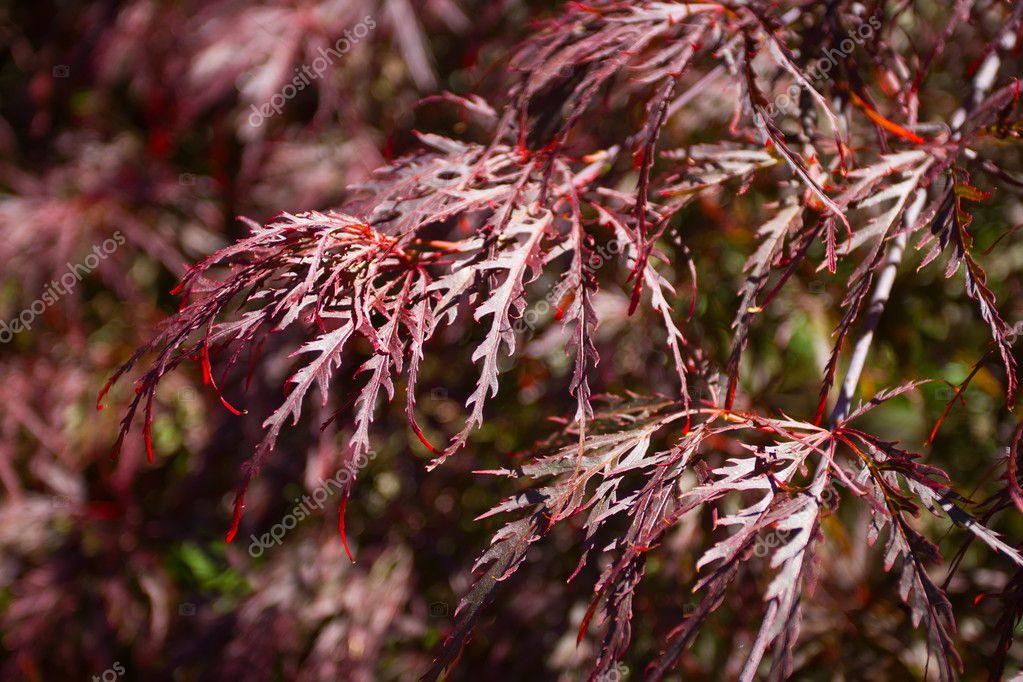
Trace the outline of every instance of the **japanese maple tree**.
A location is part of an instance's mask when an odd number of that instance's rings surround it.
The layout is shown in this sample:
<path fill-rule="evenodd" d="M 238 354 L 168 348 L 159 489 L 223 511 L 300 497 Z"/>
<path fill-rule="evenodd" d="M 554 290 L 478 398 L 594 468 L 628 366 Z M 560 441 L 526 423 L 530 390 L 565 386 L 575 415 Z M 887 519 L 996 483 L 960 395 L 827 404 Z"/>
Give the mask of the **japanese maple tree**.
<path fill-rule="evenodd" d="M 591 679 L 608 679 L 630 650 L 635 597 L 653 558 L 684 536 L 692 572 L 672 589 L 694 593 L 694 606 L 678 616 L 643 673 L 656 681 L 678 667 L 743 575 L 759 596 L 730 627 L 737 661 L 728 672 L 742 680 L 789 677 L 803 656 L 801 628 L 814 588 L 838 561 L 829 543 L 878 542 L 877 561 L 927 645 L 930 673 L 945 681 L 961 673 L 953 608 L 932 566 L 942 555 L 918 517 L 925 511 L 958 527 L 963 550 L 976 539 L 1010 575 L 991 677 L 999 676 L 1022 610 L 1023 560 L 1018 541 L 989 529 L 994 518 L 1023 511 L 1016 443 L 1011 443 L 1001 494 L 979 501 L 926 458 L 926 446 L 899 443 L 871 418 L 940 376 L 919 376 L 861 394 L 859 386 L 883 315 L 899 315 L 892 283 L 938 267 L 960 284 L 991 344 L 971 349 L 976 367 L 933 419 L 931 440 L 979 370 L 998 377 L 1010 410 L 1019 385 L 1015 345 L 1021 327 L 994 291 L 973 238 L 974 214 L 1020 188 L 1020 37 L 1023 3 L 959 0 L 935 24 L 934 9 L 911 2 L 673 2 L 598 0 L 566 3 L 537 26 L 503 66 L 504 99 L 443 93 L 420 105 L 451 108 L 461 119 L 459 135 L 418 132 L 419 148 L 381 167 L 335 210 L 280 214 L 265 224 L 248 221 L 249 235 L 192 266 L 176 290 L 183 305 L 114 376 L 135 375 L 136 391 L 122 422 L 119 445 L 137 420 L 152 458 L 151 428 L 158 386 L 168 373 L 193 359 L 226 409 L 248 420 L 241 381 L 274 361 L 292 366 L 280 405 L 262 418 L 263 435 L 242 467 L 227 542 L 242 525 L 246 490 L 312 401 L 341 396 L 331 420 L 348 428 L 347 462 L 373 450 L 381 404 L 401 400 L 410 430 L 431 454 L 428 469 L 474 455 L 474 433 L 485 424 L 512 360 L 551 338 L 569 359 L 562 390 L 572 406 L 551 402 L 551 426 L 525 458 L 478 475 L 503 478 L 507 498 L 488 513 L 504 521 L 474 566 L 476 576 L 426 677 L 434 680 L 454 668 L 486 606 L 556 527 L 568 524 L 577 539 L 578 568 L 562 580 L 595 575 L 591 605 L 578 624 L 578 639 L 597 637 Z M 800 389 L 817 397 L 794 412 L 751 378 L 758 356 L 750 335 L 784 321 L 791 294 L 823 279 L 834 289 L 832 345 L 817 381 Z M 451 371 L 473 375 L 460 426 L 451 430 L 420 417 L 420 365 L 433 354 Z M 624 386 L 607 369 L 608 342 L 598 328 L 624 321 L 639 328 L 671 370 L 648 367 Z M 724 267 L 704 247 L 715 234 L 747 229 L 748 257 L 736 288 L 700 288 Z M 952 40 L 970 29 L 972 62 L 944 65 L 960 81 L 954 92 L 931 76 Z M 340 501 L 340 532 L 351 557 L 345 505 L 361 490 L 351 477 Z M 727 334 L 708 316 L 707 305 L 730 307 L 734 320 Z M 739 221 L 708 220 L 709 205 Z M 602 306 L 606 295 L 628 303 Z"/>

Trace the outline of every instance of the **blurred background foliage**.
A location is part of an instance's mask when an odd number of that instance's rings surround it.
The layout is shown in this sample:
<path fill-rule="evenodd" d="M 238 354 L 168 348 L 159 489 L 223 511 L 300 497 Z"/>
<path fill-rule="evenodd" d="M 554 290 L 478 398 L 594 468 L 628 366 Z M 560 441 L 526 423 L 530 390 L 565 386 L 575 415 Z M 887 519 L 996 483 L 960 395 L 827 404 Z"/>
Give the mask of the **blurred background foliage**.
<path fill-rule="evenodd" d="M 126 241 L 0 350 L 0 678 L 15 680 L 90 679 L 120 662 L 128 680 L 405 680 L 422 674 L 470 580 L 469 568 L 501 521 L 473 519 L 515 490 L 512 482 L 472 472 L 508 466 L 557 427 L 546 416 L 572 412 L 563 339 L 539 322 L 523 355 L 504 366 L 502 388 L 468 450 L 427 475 L 426 453 L 394 405 L 377 417 L 375 451 L 348 506 L 348 536 L 358 561 L 349 564 L 338 539 L 336 498 L 255 557 L 247 551 L 251 537 L 265 533 L 337 470 L 345 429 L 320 424 L 343 404 L 331 404 L 287 433 L 249 492 L 239 539 L 224 545 L 238 473 L 289 371 L 285 358 L 224 392 L 250 413 L 238 418 L 223 408 L 196 366 L 167 378 L 154 421 L 154 464 L 135 430 L 117 460 L 109 457 L 129 385 L 119 385 L 98 412 L 95 397 L 109 375 L 179 303 L 169 293 L 187 265 L 245 234 L 238 214 L 262 222 L 277 213 L 337 206 L 346 186 L 415 144 L 415 129 L 483 138 L 453 107 L 417 101 L 445 89 L 501 101 L 508 84 L 500 70 L 512 46 L 559 3 L 517 0 L 177 1 L 40 2 L 0 6 L 0 319 L 12 320 L 91 250 L 120 231 Z M 578 538 L 565 523 L 531 553 L 527 564 L 488 611 L 454 679 L 580 679 L 596 646 L 593 636 L 574 642 L 598 566 L 565 583 L 576 563 Z M 797 679 L 903 679 L 924 677 L 924 649 L 873 550 L 834 522 L 827 551 L 844 553 L 844 573 L 824 578 L 809 609 Z M 904 263 L 873 347 L 860 395 L 920 377 L 960 383 L 989 346 L 988 333 L 957 277 L 946 280 L 938 263 L 915 273 L 918 253 Z M 742 373 L 746 400 L 805 419 L 812 416 L 844 280 L 853 264 L 843 262 L 836 274 L 803 270 L 754 326 Z M 686 331 L 726 360 L 742 268 L 779 178 L 762 177 L 744 194 L 731 185 L 681 214 L 701 278 L 695 314 Z M 988 362 L 927 451 L 928 460 L 950 471 L 960 490 L 979 501 L 997 490 L 1016 417 L 1004 405 L 1001 368 Z M 601 268 L 598 388 L 611 393 L 672 391 L 668 360 L 642 311 L 628 319 L 628 272 L 618 264 Z M 633 645 L 622 678 L 635 679 L 690 601 L 696 554 L 684 523 L 651 562 L 637 598 Z M 967 671 L 983 671 L 1000 604 L 980 596 L 1000 589 L 1010 567 L 974 544 L 949 585 Z M 250 81 L 283 64 L 286 74 L 367 15 L 378 25 L 311 86 L 258 128 L 250 125 Z M 760 574 L 740 572 L 737 599 L 719 610 L 680 671 L 686 679 L 719 679 L 736 674 L 733 651 L 746 645 L 730 625 L 757 618 Z M 438 342 L 423 369 L 422 424 L 435 443 L 457 430 L 475 375 L 449 362 Z M 953 391 L 939 380 L 871 415 L 872 431 L 920 448 Z M 732 111 L 731 92 L 711 92 L 672 121 L 661 144 L 682 147 L 721 134 Z M 982 258 L 1008 322 L 1020 320 L 1023 243 L 1009 236 Z M 973 230 L 981 251 L 1023 218 L 1018 190 L 975 178 L 995 198 L 977 206 Z M 932 70 L 931 94 L 962 98 L 964 49 L 995 27 L 967 25 Z M 588 134 L 603 140 L 625 138 L 644 110 L 640 102 Z M 952 557 L 965 536 L 922 518 Z M 1017 513 L 993 518 L 994 527 L 1017 541 L 1023 530 Z M 444 343 L 466 355 L 474 339 L 449 333 Z M 1019 145 L 1005 146 L 1005 168 L 1021 168 Z M 1010 650 L 1013 670 L 1023 658 L 1019 643 Z M 916 16 L 947 11 L 934 2 Z M 686 523 L 707 528 L 711 519 L 697 516 Z M 533 284 L 540 296 L 553 282 Z"/>

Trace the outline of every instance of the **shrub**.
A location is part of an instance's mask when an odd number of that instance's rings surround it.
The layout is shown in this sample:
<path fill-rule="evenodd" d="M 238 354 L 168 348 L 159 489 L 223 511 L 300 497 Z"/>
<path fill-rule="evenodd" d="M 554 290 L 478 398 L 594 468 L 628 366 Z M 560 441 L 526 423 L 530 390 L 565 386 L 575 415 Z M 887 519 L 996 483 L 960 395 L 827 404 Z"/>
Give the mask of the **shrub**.
<path fill-rule="evenodd" d="M 559 523 L 582 533 L 576 577 L 590 560 L 600 565 L 589 609 L 578 625 L 581 642 L 599 610 L 600 635 L 591 680 L 614 674 L 631 645 L 636 592 L 663 543 L 684 542 L 689 566 L 668 574 L 692 583 L 696 604 L 679 616 L 645 673 L 658 680 L 679 664 L 714 611 L 756 589 L 762 601 L 756 616 L 729 625 L 741 659 L 726 668 L 741 679 L 789 676 L 808 652 L 799 632 L 817 582 L 839 570 L 829 543 L 884 540 L 877 557 L 925 640 L 941 680 L 960 671 L 952 604 L 927 567 L 942 555 L 918 516 L 923 509 L 960 527 L 1017 568 L 1005 595 L 1019 591 L 1023 554 L 986 525 L 997 512 L 1023 507 L 1013 446 L 1004 489 L 977 509 L 948 473 L 888 435 L 875 416 L 937 376 L 914 376 L 853 404 L 896 275 L 912 241 L 921 252 L 918 273 L 942 260 L 946 278 L 959 277 L 991 344 L 974 350 L 976 368 L 955 390 L 931 434 L 980 370 L 1000 373 L 1008 407 L 1015 402 L 1018 370 L 1012 349 L 1020 328 L 1004 318 L 972 238 L 974 206 L 993 211 L 993 190 L 1021 185 L 1008 168 L 1019 133 L 1019 55 L 1012 52 L 1023 12 L 1007 4 L 963 1 L 932 31 L 933 8 L 881 3 L 809 3 L 785 9 L 773 3 L 600 2 L 566 3 L 525 40 L 507 66 L 508 96 L 495 107 L 478 96 L 447 94 L 431 100 L 459 109 L 478 135 L 461 139 L 420 132 L 421 148 L 382 167 L 336 210 L 281 214 L 193 267 L 177 287 L 184 306 L 113 376 L 115 381 L 151 355 L 121 426 L 120 444 L 140 410 L 148 447 L 157 386 L 166 374 L 193 358 L 227 409 L 241 415 L 241 400 L 223 395 L 235 376 L 256 371 L 274 355 L 294 358 L 285 398 L 263 421 L 264 434 L 242 470 L 227 541 L 239 530 L 246 489 L 271 455 L 286 424 L 297 424 L 314 387 L 325 405 L 332 390 L 353 395 L 333 417 L 350 423 L 349 461 L 370 451 L 380 402 L 394 400 L 401 382 L 408 425 L 439 466 L 471 443 L 501 385 L 501 361 L 535 345 L 534 330 L 550 330 L 571 361 L 564 385 L 573 406 L 552 416 L 561 425 L 521 464 L 481 472 L 518 480 L 490 514 L 510 517 L 475 564 L 477 575 L 426 678 L 435 679 L 455 664 L 485 606 Z M 817 276 L 837 292 L 833 344 L 818 381 L 796 390 L 817 391 L 816 401 L 793 400 L 751 380 L 750 332 L 791 315 Z M 700 280 L 724 281 L 709 244 L 742 227 L 708 221 L 702 201 L 732 201 L 725 215 L 757 218 L 727 342 L 708 308 L 732 300 L 728 290 L 700 291 Z M 421 362 L 432 353 L 475 374 L 463 425 L 446 437 L 417 417 Z M 618 324 L 627 315 L 671 366 L 668 377 L 653 362 L 627 391 L 597 365 L 604 355 L 597 325 Z M 934 85 L 933 67 L 946 59 L 953 35 L 974 37 L 954 47 L 965 86 L 958 98 Z M 1000 675 L 1023 600 L 1007 597 L 991 675 Z M 601 310 L 600 295 L 625 290 L 628 306 Z M 344 506 L 357 489 L 351 476 L 342 493 L 340 530 L 348 551 Z M 462 358 L 452 337 L 475 339 Z M 839 627 L 840 607 L 824 614 Z"/>

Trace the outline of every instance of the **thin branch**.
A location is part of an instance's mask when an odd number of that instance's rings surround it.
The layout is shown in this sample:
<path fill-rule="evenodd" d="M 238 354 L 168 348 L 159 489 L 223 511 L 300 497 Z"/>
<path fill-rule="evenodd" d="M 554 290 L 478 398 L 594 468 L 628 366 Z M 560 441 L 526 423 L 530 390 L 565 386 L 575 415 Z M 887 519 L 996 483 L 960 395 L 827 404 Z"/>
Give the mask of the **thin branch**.
<path fill-rule="evenodd" d="M 852 357 L 836 403 L 828 423 L 833 427 L 848 415 L 852 399 L 857 387 L 877 327 L 891 292 L 897 269 L 902 260 L 911 227 L 916 221 L 925 201 L 926 191 L 918 188 L 912 204 L 906 210 L 904 221 L 906 228 L 894 238 L 885 263 L 878 277 L 863 324 L 861 335 L 855 344 Z"/>

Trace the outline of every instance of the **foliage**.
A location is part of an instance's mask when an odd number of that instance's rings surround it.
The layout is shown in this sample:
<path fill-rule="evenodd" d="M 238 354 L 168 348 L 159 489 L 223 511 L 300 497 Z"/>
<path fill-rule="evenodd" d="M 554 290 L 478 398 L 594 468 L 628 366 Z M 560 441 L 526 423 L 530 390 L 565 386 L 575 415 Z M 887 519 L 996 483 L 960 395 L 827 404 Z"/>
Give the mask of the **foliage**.
<path fill-rule="evenodd" d="M 1015 269 L 1001 261 L 998 283 L 974 242 L 980 223 L 1019 212 L 1019 5 L 963 0 L 949 10 L 916 3 L 707 3 L 602 0 L 559 5 L 514 48 L 491 95 L 445 92 L 423 102 L 460 118 L 454 136 L 416 131 L 416 145 L 352 185 L 336 208 L 281 212 L 189 268 L 174 291 L 182 303 L 111 377 L 99 400 L 125 375 L 136 377 L 114 451 L 120 451 L 137 421 L 150 462 L 157 460 L 158 389 L 192 359 L 224 414 L 262 425 L 239 475 L 226 541 L 244 536 L 246 496 L 259 476 L 309 439 L 287 440 L 285 427 L 305 424 L 344 439 L 329 461 L 351 472 L 337 499 L 341 546 L 354 561 L 347 509 L 361 498 L 359 459 L 394 440 L 396 401 L 417 444 L 401 447 L 430 456 L 424 481 L 467 459 L 480 489 L 504 498 L 480 509 L 475 522 L 491 535 L 431 664 L 405 664 L 427 679 L 458 675 L 460 658 L 473 658 L 471 636 L 513 580 L 543 588 L 550 611 L 569 599 L 550 585 L 566 554 L 574 568 L 556 576 L 592 589 L 580 614 L 559 617 L 597 681 L 638 662 L 651 680 L 683 670 L 744 680 L 825 674 L 829 664 L 807 633 L 846 629 L 842 591 L 901 601 L 926 650 L 877 642 L 864 621 L 855 646 L 883 660 L 867 676 L 953 679 L 967 671 L 957 645 L 955 593 L 964 561 L 1001 574 L 990 677 L 1006 674 L 1020 609 L 1022 557 L 1010 523 L 1023 506 L 1018 476 L 1018 428 L 1006 458 L 984 464 L 1005 469 L 1004 478 L 987 475 L 988 499 L 972 500 L 977 479 L 908 446 L 903 404 L 943 383 L 940 348 L 927 348 L 920 328 L 901 331 L 935 367 L 864 366 L 868 351 L 920 285 L 956 297 L 941 281 L 960 276 L 974 324 L 960 318 L 971 370 L 930 418 L 933 442 L 976 376 L 996 386 L 1008 410 L 1017 402 L 1016 358 Z M 304 41 L 292 9 L 235 9 L 242 15 L 276 11 L 291 43 L 241 55 L 222 27 L 227 7 L 206 25 L 217 39 L 200 49 L 192 74 L 215 49 L 269 68 L 278 55 L 311 54 L 318 37 Z M 386 622 L 408 599 L 408 556 L 397 547 L 373 556 L 392 588 L 363 586 Z M 796 361 L 793 326 L 804 305 L 834 331 L 815 349 L 817 364 Z M 490 421 L 536 438 L 514 462 L 487 453 Z M 425 90 L 434 76 L 416 38 L 395 27 L 412 81 Z M 466 395 L 458 420 L 425 419 L 439 384 Z M 288 601 L 271 591 L 239 608 L 243 632 Z M 316 679 L 338 673 L 337 632 L 314 643 L 326 653 L 304 673 Z M 961 548 L 943 575 L 940 528 L 960 528 Z M 828 303 L 806 304 L 805 288 L 824 277 L 835 295 Z M 505 397 L 526 382 L 543 383 L 540 401 Z M 344 109 L 329 94 L 320 94 L 312 121 Z M 640 616 L 651 593 L 666 601 L 649 628 Z M 246 66 L 226 62 L 210 77 L 222 87 Z M 547 543 L 547 569 L 539 580 L 529 560 Z M 852 404 L 861 379 L 879 385 L 867 401 Z M 983 227 L 1005 249 L 1015 229 Z M 238 643 L 222 665 L 233 672 L 247 650 Z M 453 4 L 428 4 L 457 27 Z M 681 610 L 671 596 L 689 588 L 695 599 Z M 383 624 L 373 622 L 372 649 L 382 651 Z M 538 381 L 529 367 L 561 364 Z M 283 398 L 260 384 L 281 377 Z M 698 642 L 722 642 L 723 660 Z M 225 96 L 206 82 L 209 102 Z M 779 364 L 768 381 L 762 361 Z M 631 333 L 630 359 L 618 357 Z"/>

